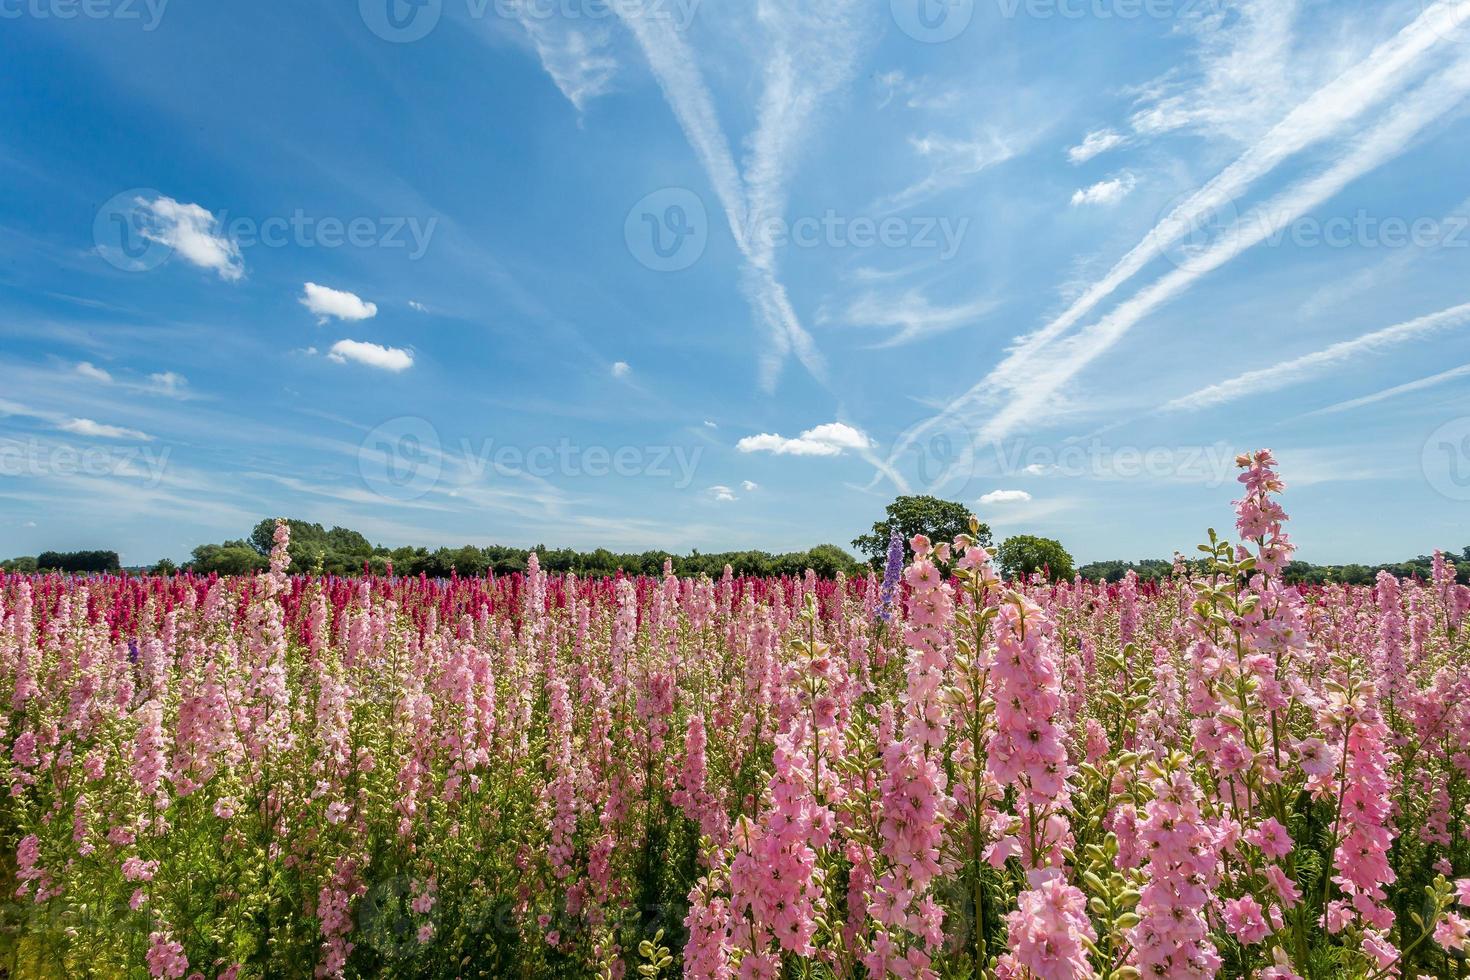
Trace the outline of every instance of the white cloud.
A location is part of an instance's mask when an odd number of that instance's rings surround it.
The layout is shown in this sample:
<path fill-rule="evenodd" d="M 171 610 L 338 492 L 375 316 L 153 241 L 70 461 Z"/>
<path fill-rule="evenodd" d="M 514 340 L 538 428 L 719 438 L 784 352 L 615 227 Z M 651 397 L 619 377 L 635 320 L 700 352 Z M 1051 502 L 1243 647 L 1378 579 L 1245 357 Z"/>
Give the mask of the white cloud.
<path fill-rule="evenodd" d="M 1032 498 L 1031 494 L 1022 490 L 997 490 L 984 494 L 979 499 L 979 503 L 987 505 L 1002 505 L 1006 504 L 1030 502 Z"/>
<path fill-rule="evenodd" d="M 632 370 L 630 365 L 624 361 L 615 361 L 611 367 L 611 373 L 614 378 L 619 379 L 625 379 L 631 375 Z"/>
<path fill-rule="evenodd" d="M 325 323 L 331 317 L 346 321 L 358 321 L 375 317 L 378 311 L 376 304 L 364 301 L 355 294 L 307 282 L 299 302 L 318 317 L 318 323 Z"/>
<path fill-rule="evenodd" d="M 171 396 L 177 396 L 181 394 L 187 385 L 187 379 L 172 371 L 149 374 L 148 382 L 150 390 L 159 394 Z"/>
<path fill-rule="evenodd" d="M 580 113 L 587 102 L 609 91 L 619 64 L 610 51 L 610 33 L 605 26 L 595 25 L 589 20 L 580 25 L 568 18 L 540 16 L 525 10 L 525 5 L 515 4 L 517 16 L 540 59 L 544 69 L 565 97 Z"/>
<path fill-rule="evenodd" d="M 1274 364 L 1270 367 L 1245 373 L 1173 400 L 1163 406 L 1164 411 L 1183 411 L 1203 409 L 1264 392 L 1281 389 L 1327 371 L 1360 355 L 1376 353 L 1393 346 L 1470 323 L 1470 302 L 1362 335 L 1330 346 L 1324 349 Z"/>
<path fill-rule="evenodd" d="M 113 379 L 110 373 L 103 369 L 99 368 L 88 362 L 81 362 L 76 365 L 75 372 L 85 377 L 97 381 L 110 384 Z"/>
<path fill-rule="evenodd" d="M 996 308 L 996 301 L 986 298 L 949 307 L 935 307 L 915 289 L 902 295 L 886 297 L 868 293 L 855 299 L 842 317 L 845 322 L 856 327 L 897 328 L 893 335 L 874 346 L 881 347 L 897 346 L 973 323 Z"/>
<path fill-rule="evenodd" d="M 1329 51 L 1316 50 L 1295 44 L 1295 21 L 1303 0 L 1233 0 L 1227 5 L 1199 5 L 1198 16 L 1179 18 L 1179 32 L 1193 34 L 1198 44 L 1198 69 L 1175 65 L 1168 73 L 1141 87 L 1138 109 L 1130 120 L 1135 131 L 1148 137 L 1191 127 L 1209 135 L 1246 143 L 1257 138 L 1284 114 L 1305 78 L 1335 75 L 1342 66 L 1336 62 L 1346 44 L 1341 36 L 1325 46 Z M 1315 39 L 1315 32 L 1307 31 L 1306 38 Z"/>
<path fill-rule="evenodd" d="M 1020 341 L 1001 363 L 933 417 L 907 430 L 891 449 L 889 462 L 898 459 L 935 427 L 953 419 L 967 420 L 997 401 L 1003 407 L 977 428 L 979 441 L 1003 438 L 1020 426 L 1045 420 L 1059 405 L 1055 394 L 1079 371 L 1106 350 L 1144 316 L 1192 286 L 1198 280 L 1342 190 L 1349 183 L 1401 153 L 1424 128 L 1460 103 L 1470 87 L 1470 59 L 1463 56 L 1383 112 L 1376 125 L 1342 153 L 1328 170 L 1286 189 L 1226 232 L 1220 240 L 1190 263 L 1148 286 L 1092 326 L 1073 335 L 1053 353 L 1048 347 L 1179 239 L 1196 229 L 1287 159 L 1313 145 L 1342 135 L 1351 122 L 1397 93 L 1420 73 L 1426 54 L 1443 39 L 1443 31 L 1470 21 L 1470 2 L 1454 5 L 1438 4 L 1348 70 L 1301 102 L 1259 141 L 1167 215 L 1101 279 L 1087 288 L 1062 314 Z M 971 457 L 967 453 L 950 471 L 961 473 Z"/>
<path fill-rule="evenodd" d="M 336 341 L 330 350 L 328 358 L 338 363 L 354 362 L 371 367 L 396 372 L 400 372 L 413 366 L 413 356 L 411 352 L 403 349 L 384 346 L 372 343 L 347 339 Z"/>
<path fill-rule="evenodd" d="M 813 456 L 841 456 L 845 450 L 866 451 L 873 446 L 872 440 L 860 430 L 841 422 L 830 422 L 808 429 L 795 438 L 785 438 L 778 434 L 764 433 L 743 438 L 736 445 L 737 450 L 744 453 L 768 452 L 778 455 Z"/>
<path fill-rule="evenodd" d="M 711 420 L 704 420 L 703 425 L 708 428 L 714 429 L 718 429 L 718 424 Z"/>
<path fill-rule="evenodd" d="M 70 433 L 86 437 L 116 439 L 130 439 L 144 441 L 152 441 L 152 437 L 138 430 L 100 423 L 86 418 L 73 418 L 58 424 L 57 428 Z"/>
<path fill-rule="evenodd" d="M 778 274 L 777 251 L 769 236 L 747 234 L 782 216 L 795 153 L 823 102 L 851 77 L 865 32 L 861 28 L 865 5 L 858 0 L 835 0 L 812 6 L 760 2 L 756 16 L 766 33 L 764 87 L 756 109 L 756 126 L 748 141 L 748 157 L 743 178 L 719 121 L 711 93 L 688 41 L 665 11 L 634 9 L 646 5 L 614 4 L 613 9 L 633 33 L 665 97 L 713 187 L 744 260 L 740 287 L 767 332 L 767 343 L 759 355 L 762 387 L 772 390 L 786 357 L 793 353 L 814 378 L 825 383 L 825 362 L 791 303 Z"/>
<path fill-rule="evenodd" d="M 986 169 L 1011 159 L 1024 150 L 1026 141 L 1014 135 L 995 130 L 970 138 L 956 138 L 933 134 L 909 139 L 916 153 L 929 162 L 931 169 L 929 174 L 900 191 L 873 202 L 872 209 L 886 213 L 901 210 L 948 190 L 958 187 Z"/>
<path fill-rule="evenodd" d="M 1129 195 L 1136 187 L 1136 177 L 1132 174 L 1126 172 L 1114 177 L 1094 184 L 1084 189 L 1077 190 L 1071 198 L 1072 206 L 1098 205 L 1103 206 L 1116 204 Z"/>
<path fill-rule="evenodd" d="M 730 487 L 723 485 L 715 485 L 708 488 L 707 492 L 718 502 L 732 502 L 738 499 L 738 498 Z"/>
<path fill-rule="evenodd" d="M 414 310 L 420 312 L 427 313 L 428 309 L 426 305 L 414 300 L 410 300 L 408 303 L 409 307 Z"/>
<path fill-rule="evenodd" d="M 1105 128 L 1088 133 L 1080 145 L 1071 147 L 1067 152 L 1069 160 L 1074 164 L 1084 163 L 1103 153 L 1120 146 L 1128 141 L 1123 135 L 1110 128 Z"/>
<path fill-rule="evenodd" d="M 178 255 L 195 266 L 214 271 L 225 281 L 237 281 L 243 277 L 244 267 L 238 245 L 222 234 L 217 220 L 210 211 L 196 204 L 183 204 L 169 197 L 162 196 L 151 201 L 140 197 L 135 200 L 143 225 L 141 232 L 144 237 L 168 246 Z"/>
<path fill-rule="evenodd" d="M 759 489 L 759 485 L 751 480 L 744 480 L 741 485 L 743 490 L 747 492 L 754 492 Z"/>

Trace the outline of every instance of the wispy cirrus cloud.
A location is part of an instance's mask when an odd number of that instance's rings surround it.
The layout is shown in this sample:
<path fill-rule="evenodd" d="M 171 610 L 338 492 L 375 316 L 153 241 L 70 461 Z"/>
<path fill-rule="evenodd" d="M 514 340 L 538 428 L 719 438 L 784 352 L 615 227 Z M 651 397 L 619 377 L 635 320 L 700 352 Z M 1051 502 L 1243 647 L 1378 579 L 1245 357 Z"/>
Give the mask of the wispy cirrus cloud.
<path fill-rule="evenodd" d="M 153 437 L 140 430 L 97 422 L 88 418 L 72 418 L 56 424 L 58 429 L 76 435 L 93 438 L 112 439 L 125 439 L 143 441 L 152 441 Z"/>
<path fill-rule="evenodd" d="M 86 378 L 106 384 L 111 384 L 113 380 L 112 375 L 104 369 L 99 368 L 89 362 L 84 361 L 77 364 L 75 368 L 76 373 Z"/>
<path fill-rule="evenodd" d="M 1353 181 L 1400 154 L 1423 129 L 1462 102 L 1470 92 L 1470 55 L 1434 76 L 1384 114 L 1378 125 L 1361 137 L 1325 171 L 1289 187 L 1233 224 L 1217 242 L 1180 267 L 1135 294 L 1093 325 L 1032 360 L 1023 375 L 1004 376 L 999 380 L 1010 396 L 981 429 L 982 438 L 1003 438 L 1024 425 L 1044 420 L 1055 394 L 1084 368 L 1116 344 L 1139 321 L 1245 251 L 1266 240 L 1311 209 L 1332 198 Z"/>
<path fill-rule="evenodd" d="M 1350 410 L 1381 402 L 1402 395 L 1424 390 L 1464 377 L 1470 377 L 1470 363 L 1423 378 L 1398 385 L 1364 396 L 1340 402 L 1306 414 L 1310 416 L 1336 413 Z"/>
<path fill-rule="evenodd" d="M 1193 411 L 1213 407 L 1254 395 L 1281 389 L 1321 375 L 1361 356 L 1377 354 L 1396 346 L 1470 324 L 1470 302 L 1400 323 L 1331 345 L 1321 350 L 1293 358 L 1204 387 L 1190 394 L 1173 399 L 1162 406 L 1162 411 Z M 1377 396 L 1370 396 L 1363 404 L 1376 400 Z M 1435 380 L 1448 380 L 1443 375 Z"/>
<path fill-rule="evenodd" d="M 1304 59 L 1295 46 L 1294 27 L 1302 5 L 1301 0 L 1236 0 L 1228 5 L 1202 4 L 1193 15 L 1180 18 L 1180 28 L 1194 37 L 1198 46 L 1197 68 L 1192 71 L 1178 69 L 1142 87 L 1140 104 L 1130 120 L 1133 130 L 1146 137 L 1188 128 L 1246 143 L 1256 138 L 1290 103 L 1298 81 L 1292 72 Z"/>
<path fill-rule="evenodd" d="M 694 52 L 670 18 L 626 4 L 614 8 L 632 32 L 720 202 L 745 262 L 740 286 L 766 329 L 767 343 L 759 358 L 762 387 L 772 390 L 785 359 L 793 353 L 813 377 L 825 382 L 827 366 L 793 306 L 779 275 L 775 244 L 766 236 L 745 234 L 747 229 L 784 217 L 787 185 L 803 135 L 827 98 L 852 75 L 863 36 L 863 5 L 855 0 L 837 0 L 827 3 L 760 1 L 756 17 L 766 36 L 763 84 L 743 175 L 734 158 Z"/>
<path fill-rule="evenodd" d="M 998 301 L 987 297 L 949 307 L 934 306 L 919 290 L 910 290 L 895 296 L 885 296 L 871 292 L 859 296 L 839 316 L 825 315 L 823 320 L 863 328 L 893 328 L 897 332 L 872 346 L 878 348 L 896 347 L 974 323 L 994 311 L 999 305 Z"/>
<path fill-rule="evenodd" d="M 937 415 L 912 427 L 899 438 L 887 458 L 890 466 L 936 426 L 962 419 L 980 440 L 1002 438 L 1021 424 L 1044 417 L 1040 407 L 1053 402 L 1058 389 L 1115 342 L 1141 318 L 1223 264 L 1404 149 L 1417 134 L 1463 99 L 1467 63 L 1464 56 L 1381 114 L 1380 122 L 1329 170 L 1284 192 L 1246 221 L 1238 223 L 1198 261 L 1161 278 L 1054 352 L 1047 349 L 1129 280 L 1210 215 L 1226 207 L 1285 160 L 1325 140 L 1345 135 L 1354 121 L 1377 108 L 1425 73 L 1429 53 L 1444 41 L 1446 30 L 1470 20 L 1470 5 L 1441 2 L 1433 5 L 1370 54 L 1307 97 L 1228 167 L 1177 205 L 1101 278 L 1086 287 L 1064 311 L 1035 332 L 1020 339 L 1008 355 L 978 383 L 948 403 Z M 1003 406 L 982 424 L 972 417 L 994 402 Z M 967 455 L 951 472 L 962 472 Z"/>
<path fill-rule="evenodd" d="M 1081 143 L 1068 149 L 1067 154 L 1069 161 L 1075 165 L 1080 165 L 1102 154 L 1126 144 L 1129 140 L 1124 135 L 1109 127 L 1105 127 L 1088 133 Z"/>
<path fill-rule="evenodd" d="M 971 137 L 956 137 L 938 134 L 910 137 L 910 143 L 916 153 L 928 166 L 929 172 L 903 189 L 874 201 L 870 208 L 879 213 L 889 213 L 904 210 L 944 192 L 960 187 L 985 170 L 1018 156 L 1029 144 L 1030 138 L 1017 133 L 990 130 Z"/>
<path fill-rule="evenodd" d="M 580 113 L 589 101 L 609 91 L 619 66 L 611 47 L 611 32 L 605 24 L 585 20 L 573 21 L 563 17 L 545 16 L 517 3 L 514 7 L 515 16 L 535 49 L 545 71 L 569 102 Z"/>

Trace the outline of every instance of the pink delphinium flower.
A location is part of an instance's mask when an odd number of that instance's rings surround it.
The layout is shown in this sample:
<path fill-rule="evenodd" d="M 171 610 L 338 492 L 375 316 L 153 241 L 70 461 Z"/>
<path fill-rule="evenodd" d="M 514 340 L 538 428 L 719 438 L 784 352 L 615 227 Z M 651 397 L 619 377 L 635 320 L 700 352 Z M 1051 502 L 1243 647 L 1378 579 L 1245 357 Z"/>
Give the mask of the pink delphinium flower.
<path fill-rule="evenodd" d="M 1292 841 L 1286 828 L 1274 818 L 1268 818 L 1259 826 L 1245 833 L 1245 840 L 1256 846 L 1270 858 L 1277 859 L 1285 857 L 1292 849 Z"/>
<path fill-rule="evenodd" d="M 1364 920 L 1380 929 L 1387 929 L 1394 921 L 1394 913 L 1384 904 L 1388 898 L 1384 888 L 1398 879 L 1388 859 L 1389 850 L 1396 835 L 1392 823 L 1392 786 L 1387 774 L 1390 761 L 1384 745 L 1387 729 L 1375 712 L 1365 709 L 1362 717 L 1352 726 L 1345 749 L 1347 760 L 1341 801 L 1343 834 L 1333 856 L 1337 873 L 1333 880 L 1350 896 L 1353 906 Z"/>
<path fill-rule="evenodd" d="M 1223 918 L 1226 927 L 1234 937 L 1244 945 L 1253 945 L 1259 942 L 1269 934 L 1270 928 L 1266 922 L 1260 905 L 1253 896 L 1247 895 L 1238 899 L 1228 900 L 1224 903 Z"/>
<path fill-rule="evenodd" d="M 1264 872 L 1269 884 L 1280 900 L 1283 906 L 1288 909 L 1295 907 L 1302 897 L 1302 892 L 1295 882 L 1278 865 L 1268 865 Z"/>
<path fill-rule="evenodd" d="M 1433 937 L 1436 942 L 1447 949 L 1459 951 L 1465 950 L 1467 940 L 1470 936 L 1470 920 L 1452 912 L 1445 914 L 1436 926 Z"/>
<path fill-rule="evenodd" d="M 150 934 L 150 946 L 146 955 L 147 965 L 151 976 L 157 978 L 183 978 L 188 970 L 189 962 L 180 943 L 172 939 L 166 932 L 156 931 Z"/>
<path fill-rule="evenodd" d="M 1052 878 L 1019 895 L 1019 908 L 1007 916 L 1009 950 L 1002 958 L 1004 968 L 1012 971 L 1015 976 L 1032 976 L 1040 980 L 1072 980 L 1096 975 L 1090 963 L 1085 942 L 1096 942 L 1097 936 L 1087 914 L 1087 898 L 1081 891 L 1060 878 Z"/>
<path fill-rule="evenodd" d="M 1139 832 L 1148 849 L 1147 876 L 1137 908 L 1141 921 L 1127 932 L 1138 968 L 1146 975 L 1199 979 L 1213 977 L 1222 962 L 1211 940 L 1205 914 L 1218 873 L 1214 837 L 1205 826 L 1198 806 L 1199 792 L 1186 773 L 1176 771 L 1171 778 L 1154 780 L 1155 798 L 1147 804 Z"/>

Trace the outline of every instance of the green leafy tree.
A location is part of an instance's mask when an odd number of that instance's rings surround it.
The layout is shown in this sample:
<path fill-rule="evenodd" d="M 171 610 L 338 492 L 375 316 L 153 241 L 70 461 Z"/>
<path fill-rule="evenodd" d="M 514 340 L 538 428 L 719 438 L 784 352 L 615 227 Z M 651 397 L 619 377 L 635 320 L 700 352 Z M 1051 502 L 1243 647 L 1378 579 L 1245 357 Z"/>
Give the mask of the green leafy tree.
<path fill-rule="evenodd" d="M 40 571 L 56 571 L 70 573 L 82 573 L 115 572 L 120 570 L 120 560 L 117 551 L 93 550 L 91 551 L 61 552 L 48 551 L 40 553 L 35 560 Z"/>
<path fill-rule="evenodd" d="M 162 558 L 153 566 L 152 573 L 158 575 L 170 575 L 178 572 L 178 567 L 176 563 L 170 559 L 166 558 Z"/>
<path fill-rule="evenodd" d="M 269 560 L 243 539 L 216 544 L 200 545 L 194 549 L 189 566 L 195 572 L 201 574 L 217 573 L 221 575 L 240 575 L 253 573 L 267 567 Z"/>
<path fill-rule="evenodd" d="M 1074 576 L 1074 565 L 1072 557 L 1057 540 L 1029 535 L 1019 535 L 1007 539 L 1000 547 L 997 556 L 1003 574 L 1009 578 L 1022 578 L 1041 571 L 1048 575 L 1052 581 L 1068 580 Z"/>
<path fill-rule="evenodd" d="M 891 532 L 896 528 L 904 539 L 906 561 L 912 560 L 913 555 L 908 543 L 916 534 L 924 534 L 933 542 L 951 541 L 961 533 L 969 533 L 970 509 L 964 504 L 926 496 L 898 496 L 886 509 L 887 518 L 874 524 L 872 532 L 854 539 L 852 545 L 875 568 L 881 568 L 886 559 Z M 975 536 L 979 544 L 989 549 L 992 545 L 991 531 L 987 524 L 981 523 Z"/>

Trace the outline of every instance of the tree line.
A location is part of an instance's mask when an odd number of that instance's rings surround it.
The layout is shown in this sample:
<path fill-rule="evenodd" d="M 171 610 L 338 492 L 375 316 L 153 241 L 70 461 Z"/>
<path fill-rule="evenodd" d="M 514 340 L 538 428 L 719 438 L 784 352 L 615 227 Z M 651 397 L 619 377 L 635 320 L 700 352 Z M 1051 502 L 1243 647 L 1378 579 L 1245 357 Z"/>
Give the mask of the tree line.
<path fill-rule="evenodd" d="M 1173 559 L 1091 561 L 1078 567 L 1059 540 L 1016 534 L 995 547 L 989 525 L 973 520 L 967 505 L 930 496 L 900 496 L 885 508 L 885 517 L 851 542 L 861 559 L 835 544 L 822 544 L 805 551 L 776 554 L 755 550 L 673 555 L 661 550 L 620 553 L 603 548 L 587 551 L 538 545 L 532 548 L 545 571 L 591 577 L 661 574 L 667 558 L 679 576 L 720 576 L 728 564 L 737 576 L 800 576 L 808 569 L 827 579 L 841 572 L 851 577 L 884 568 L 893 531 L 902 538 L 905 564 L 914 558 L 909 542 L 920 533 L 939 543 L 969 533 L 992 552 L 1003 576 L 1013 579 L 1041 573 L 1058 582 L 1078 576 L 1093 582 L 1119 582 L 1131 570 L 1143 581 L 1166 579 L 1173 573 Z M 528 549 L 500 545 L 427 548 L 410 546 L 391 548 L 373 544 L 359 531 L 290 519 L 292 569 L 345 576 L 363 573 L 439 577 L 514 573 L 525 570 Z M 199 545 L 182 567 L 165 558 L 151 567 L 152 572 L 169 573 L 185 569 L 201 574 L 243 575 L 266 568 L 276 521 L 268 519 L 260 521 L 246 538 Z M 1325 565 L 1293 560 L 1284 572 L 1287 581 L 1294 584 L 1371 584 L 1380 570 L 1401 577 L 1429 578 L 1433 557 L 1422 555 L 1398 563 Z M 120 571 L 119 557 L 115 551 L 52 552 L 0 562 L 0 568 L 20 572 L 57 571 L 82 574 Z M 1447 558 L 1456 562 L 1459 581 L 1470 583 L 1470 548 L 1443 550 Z"/>

